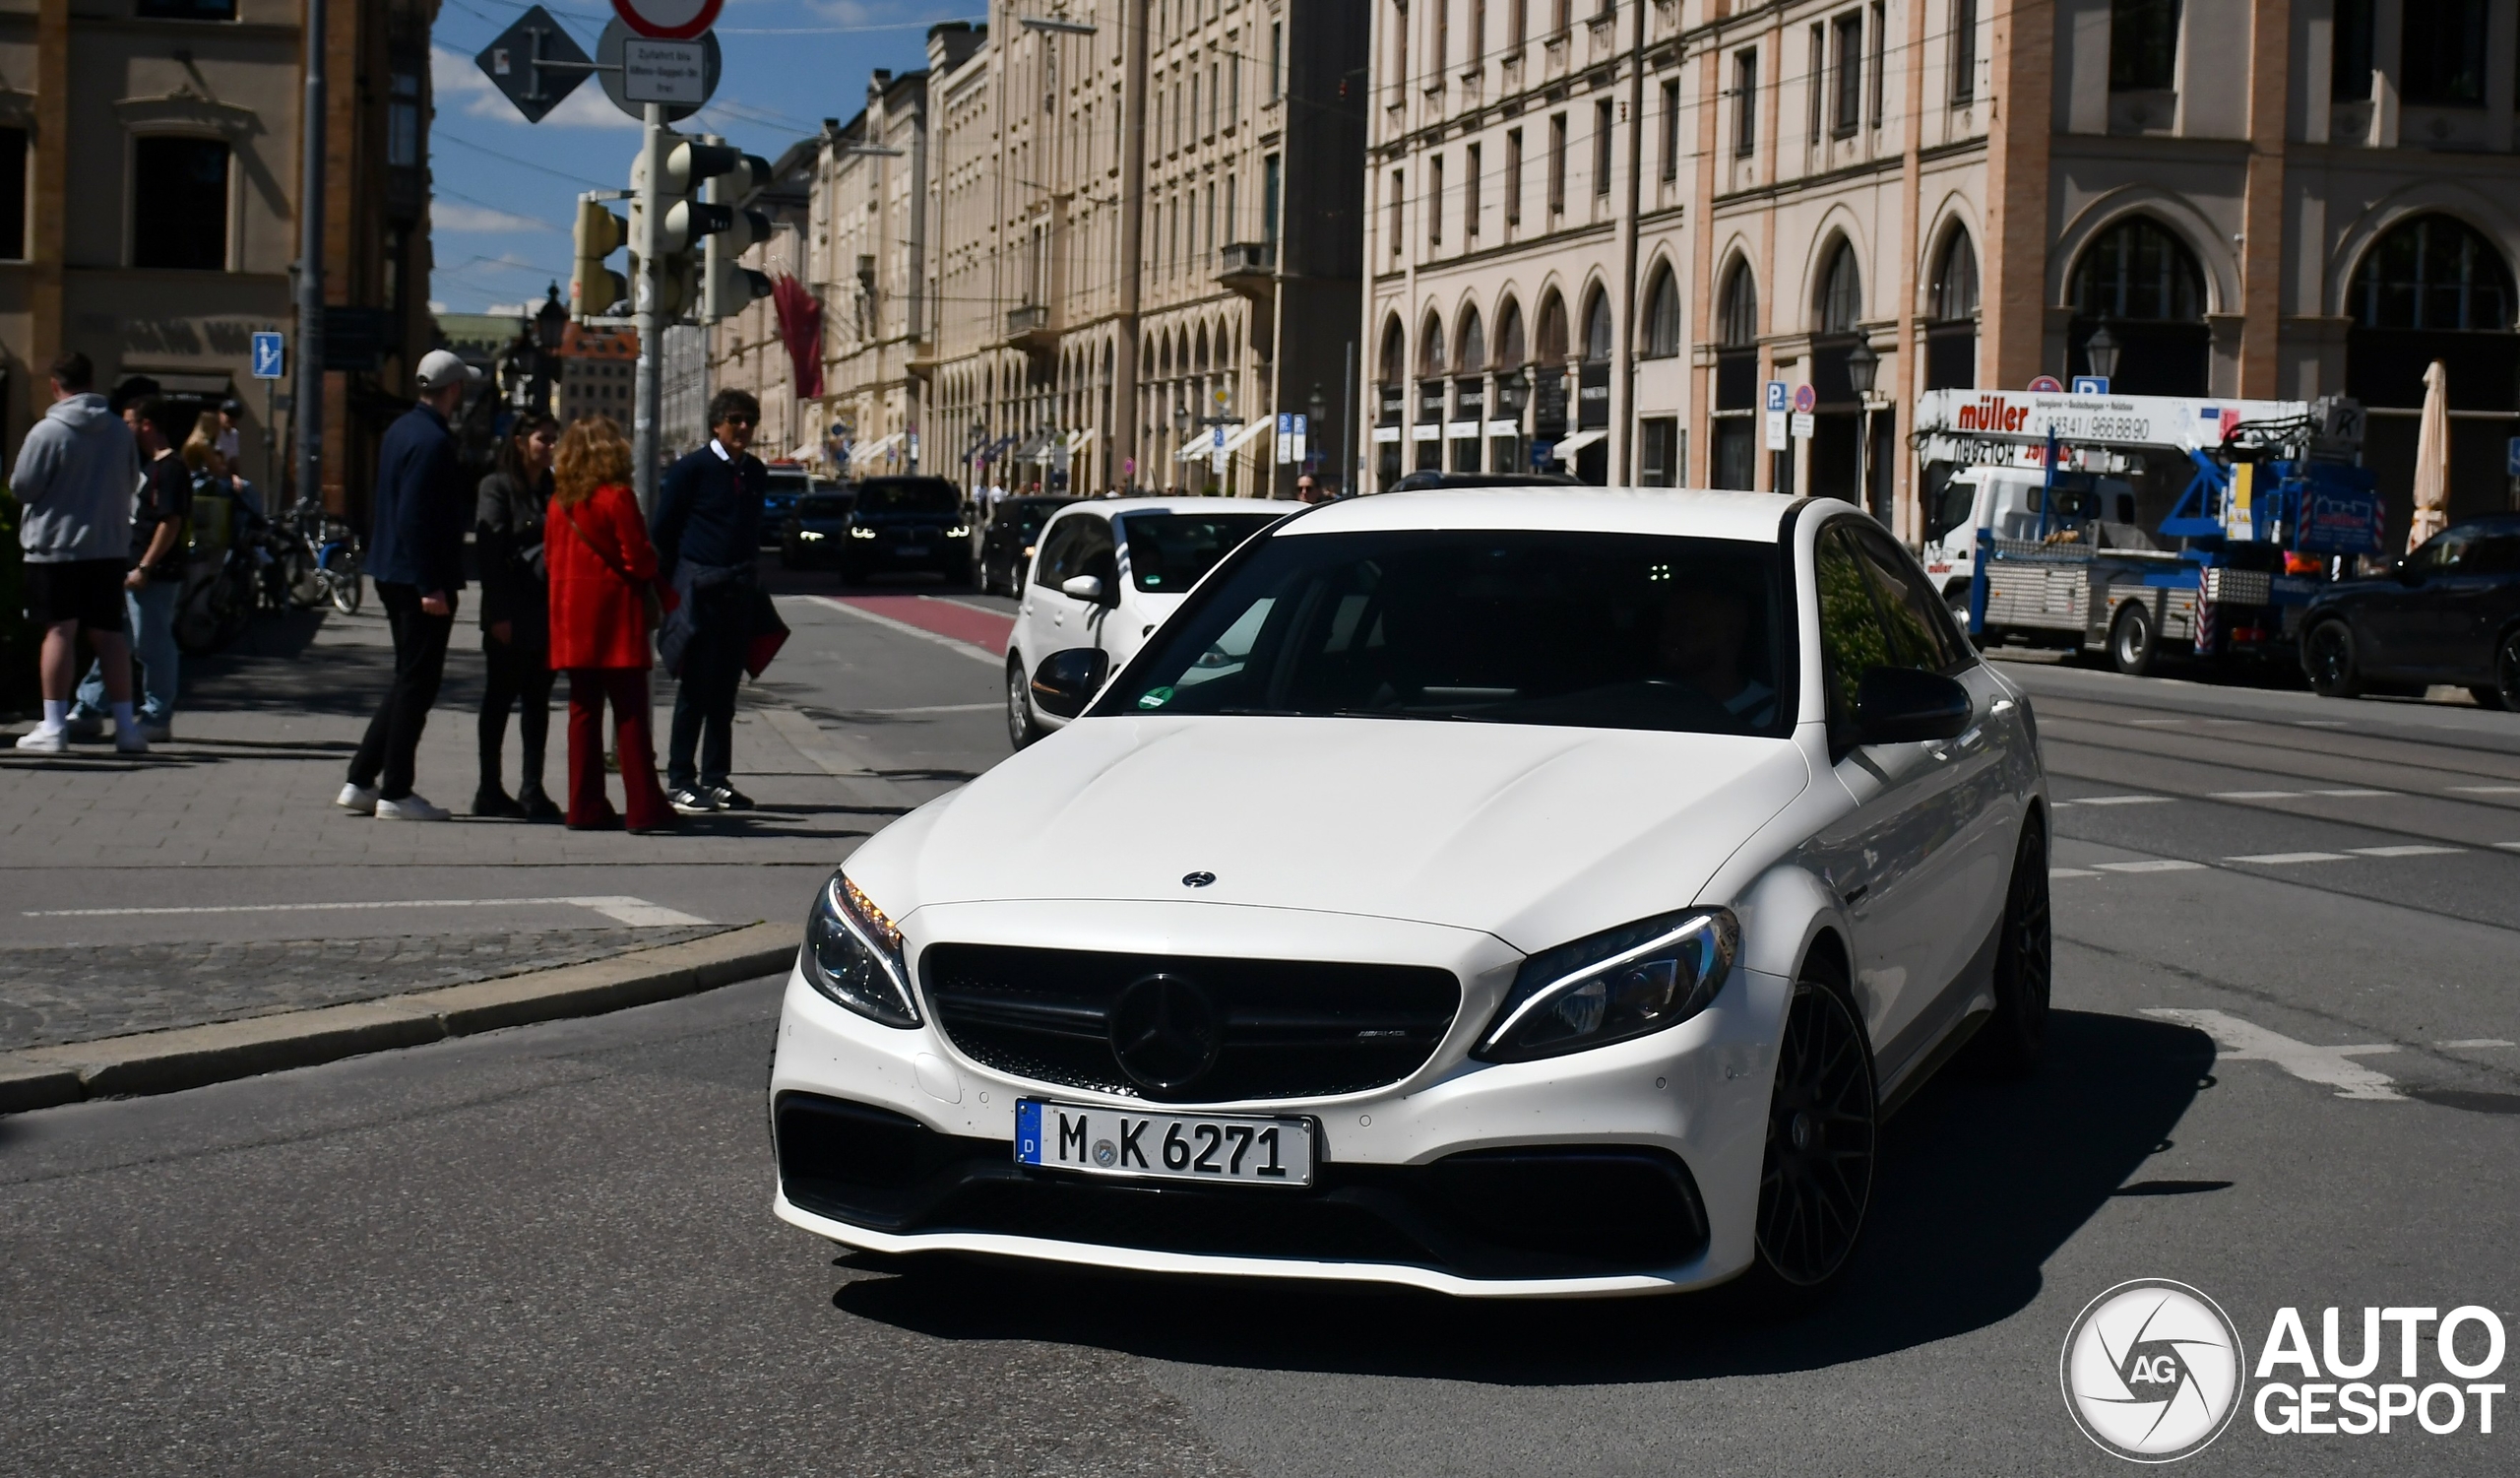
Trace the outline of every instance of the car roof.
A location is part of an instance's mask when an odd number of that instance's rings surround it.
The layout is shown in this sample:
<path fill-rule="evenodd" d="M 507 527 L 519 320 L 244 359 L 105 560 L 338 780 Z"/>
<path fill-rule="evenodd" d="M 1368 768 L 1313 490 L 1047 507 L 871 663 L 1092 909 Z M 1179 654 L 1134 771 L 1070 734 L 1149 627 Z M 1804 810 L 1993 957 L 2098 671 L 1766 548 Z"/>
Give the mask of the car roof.
<path fill-rule="evenodd" d="M 1274 533 L 1273 537 L 1349 532 L 1456 529 L 1618 532 L 1775 543 L 1794 499 L 1771 493 L 1654 488 L 1543 487 L 1537 488 L 1437 489 L 1394 492 L 1329 503 Z"/>
<path fill-rule="evenodd" d="M 1185 498 L 1130 497 L 1111 499 L 1077 499 L 1075 504 L 1106 518 L 1141 512 L 1215 513 L 1260 513 L 1282 516 L 1297 511 L 1302 505 L 1287 500 L 1228 497 L 1194 497 Z"/>

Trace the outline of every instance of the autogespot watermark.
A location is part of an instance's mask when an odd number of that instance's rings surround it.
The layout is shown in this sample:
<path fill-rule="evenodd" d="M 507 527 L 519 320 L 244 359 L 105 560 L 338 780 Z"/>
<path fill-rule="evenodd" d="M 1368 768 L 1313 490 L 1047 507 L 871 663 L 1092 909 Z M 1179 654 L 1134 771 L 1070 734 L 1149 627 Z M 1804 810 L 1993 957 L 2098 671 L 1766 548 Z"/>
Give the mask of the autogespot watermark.
<path fill-rule="evenodd" d="M 2260 1431 L 2272 1436 L 2370 1436 L 2422 1431 L 2434 1436 L 2493 1434 L 2494 1401 L 2507 1387 L 2494 1380 L 2506 1355 L 2506 1332 L 2499 1315 L 2484 1307 L 2363 1307 L 2357 1330 L 2348 1311 L 2330 1307 L 2320 1312 L 2321 1338 L 2315 1347 L 2299 1308 L 2277 1310 L 2254 1368 L 2255 1399 L 2245 1399 L 2249 1365 L 2237 1328 L 2212 1298 L 2170 1279 L 2142 1279 L 2115 1285 L 2091 1302 L 2069 1328 L 2059 1362 L 2067 1408 L 2085 1435 L 2106 1450 L 2134 1462 L 2161 1463 L 2191 1456 L 2221 1437 L 2244 1403 Z M 2393 1353 L 2396 1381 L 2386 1380 L 2383 1365 Z"/>

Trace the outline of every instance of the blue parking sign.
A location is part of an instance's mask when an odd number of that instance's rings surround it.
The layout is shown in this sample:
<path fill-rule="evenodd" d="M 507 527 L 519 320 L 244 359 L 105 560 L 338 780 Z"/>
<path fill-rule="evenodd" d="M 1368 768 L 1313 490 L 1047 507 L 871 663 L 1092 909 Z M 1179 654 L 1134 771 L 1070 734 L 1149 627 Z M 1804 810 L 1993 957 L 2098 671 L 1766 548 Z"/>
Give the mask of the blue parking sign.
<path fill-rule="evenodd" d="M 1765 409 L 1770 412 L 1785 413 L 1789 408 L 1790 387 L 1784 380 L 1771 380 L 1765 383 Z"/>
<path fill-rule="evenodd" d="M 2078 396 L 2088 395 L 2103 396 L 2110 394 L 2110 377 L 2093 375 L 2083 375 L 2072 378 L 2071 393 Z"/>
<path fill-rule="evenodd" d="M 284 335 L 277 331 L 258 331 L 251 335 L 251 372 L 253 377 L 263 379 L 278 379 L 284 377 Z"/>

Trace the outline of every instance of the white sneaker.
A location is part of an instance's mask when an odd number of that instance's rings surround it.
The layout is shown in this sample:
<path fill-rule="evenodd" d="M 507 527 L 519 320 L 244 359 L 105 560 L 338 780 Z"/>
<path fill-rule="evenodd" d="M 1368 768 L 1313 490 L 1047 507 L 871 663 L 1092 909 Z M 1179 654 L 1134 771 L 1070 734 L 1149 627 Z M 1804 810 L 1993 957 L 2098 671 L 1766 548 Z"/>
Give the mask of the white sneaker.
<path fill-rule="evenodd" d="M 374 815 L 381 820 L 442 821 L 450 819 L 451 811 L 433 804 L 415 793 L 399 800 L 377 800 L 374 804 Z"/>
<path fill-rule="evenodd" d="M 69 735 L 65 726 L 40 725 L 19 739 L 16 743 L 17 749 L 36 752 L 57 753 L 66 752 L 69 745 Z"/>
<path fill-rule="evenodd" d="M 65 734 L 68 739 L 75 740 L 95 740 L 104 738 L 104 725 L 102 716 L 75 711 L 66 719 Z"/>
<path fill-rule="evenodd" d="M 379 792 L 373 788 L 364 788 L 352 783 L 346 783 L 336 799 L 335 804 L 354 814 L 374 815 L 379 803 Z"/>
<path fill-rule="evenodd" d="M 150 751 L 150 743 L 142 729 L 136 721 L 129 725 L 117 725 L 114 739 L 114 748 L 118 754 L 144 754 Z"/>

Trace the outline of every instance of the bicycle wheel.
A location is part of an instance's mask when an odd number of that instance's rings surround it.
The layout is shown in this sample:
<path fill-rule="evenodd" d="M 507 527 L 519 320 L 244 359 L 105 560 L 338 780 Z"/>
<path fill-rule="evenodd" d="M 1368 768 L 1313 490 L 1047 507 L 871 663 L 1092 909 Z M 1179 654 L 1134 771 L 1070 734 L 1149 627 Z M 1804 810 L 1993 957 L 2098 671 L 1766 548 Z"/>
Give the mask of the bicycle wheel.
<path fill-rule="evenodd" d="M 346 570 L 328 573 L 329 593 L 332 606 L 342 614 L 355 614 L 360 609 L 363 598 L 363 583 L 355 565 Z"/>
<path fill-rule="evenodd" d="M 309 610 L 327 599 L 327 589 L 315 554 L 300 536 L 288 540 L 278 556 L 287 602 L 292 609 Z"/>

